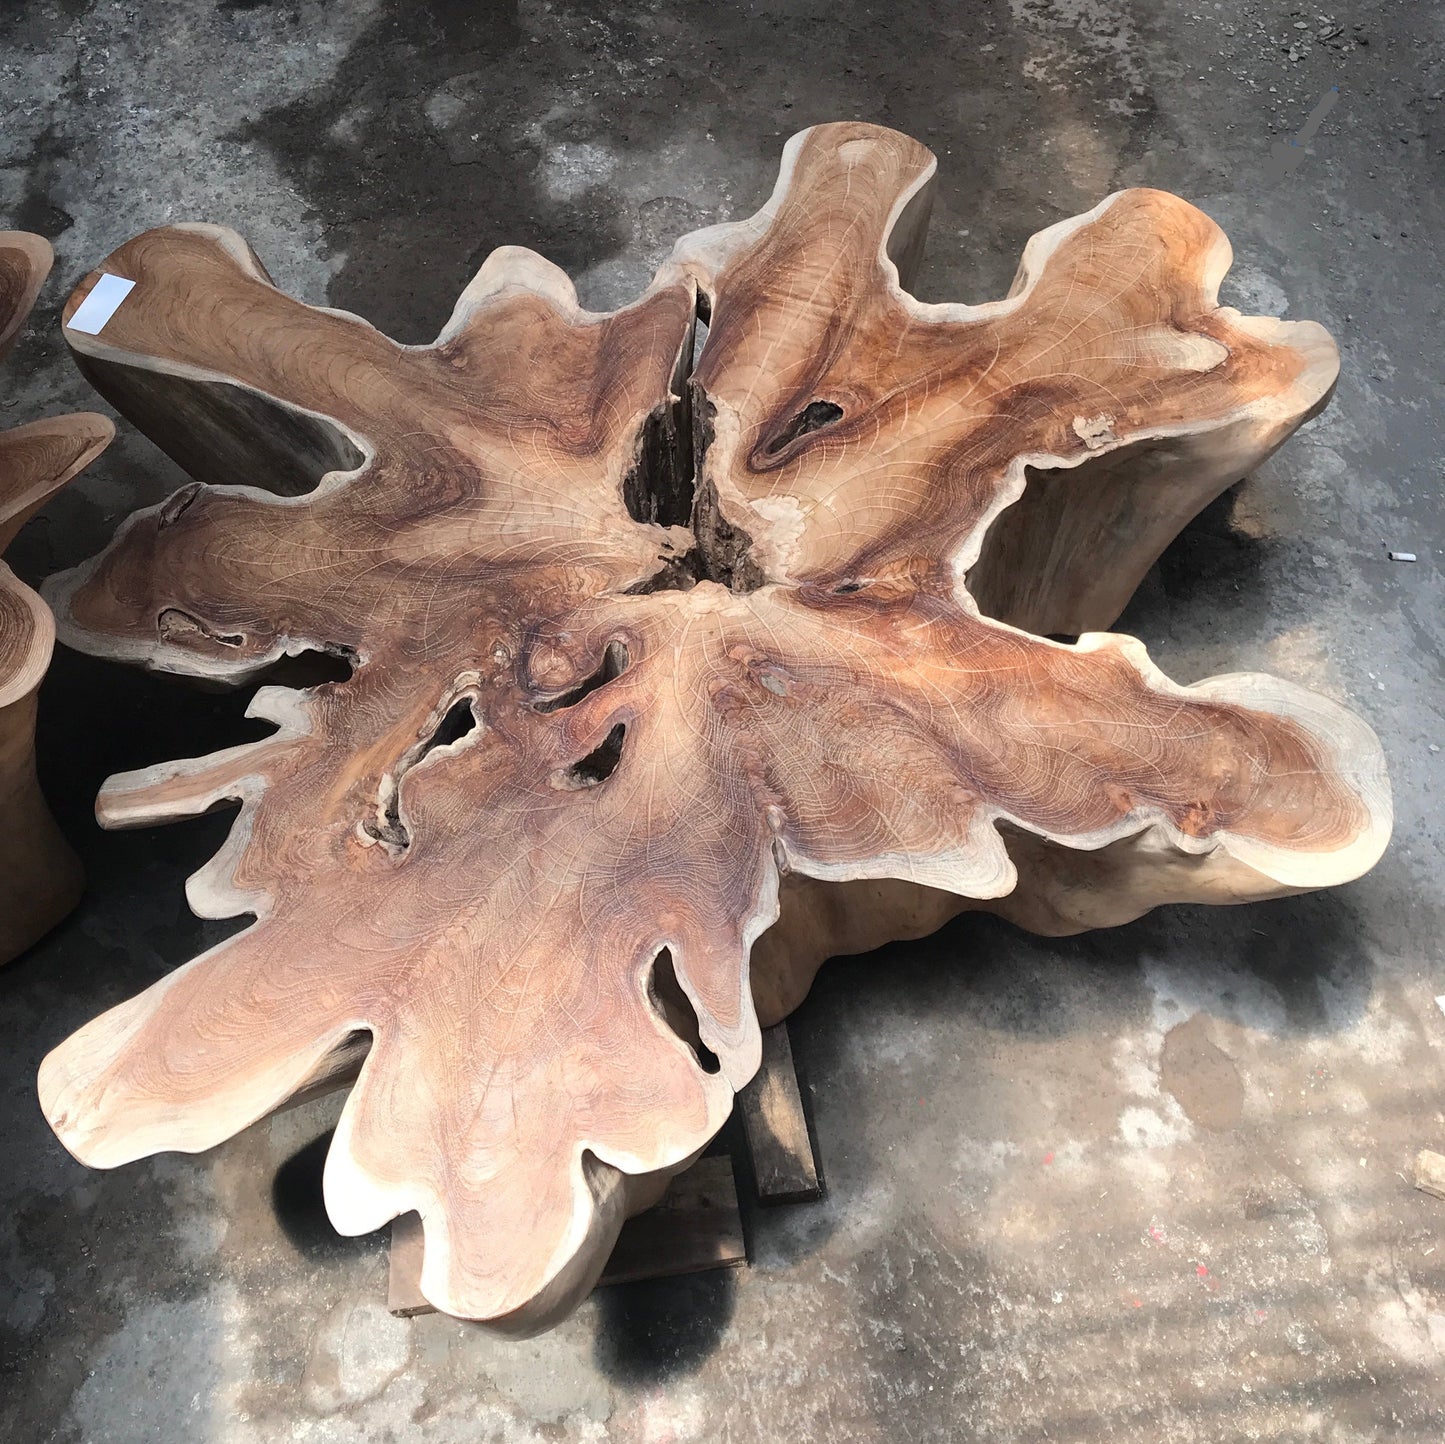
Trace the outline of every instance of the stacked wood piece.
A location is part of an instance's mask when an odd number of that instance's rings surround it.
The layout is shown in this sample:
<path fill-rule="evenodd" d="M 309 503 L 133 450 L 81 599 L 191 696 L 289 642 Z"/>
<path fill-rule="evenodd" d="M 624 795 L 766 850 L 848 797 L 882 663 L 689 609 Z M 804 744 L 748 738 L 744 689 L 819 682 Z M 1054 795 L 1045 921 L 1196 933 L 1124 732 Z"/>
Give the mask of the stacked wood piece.
<path fill-rule="evenodd" d="M 0 963 L 8 962 L 44 934 L 76 904 L 81 888 L 80 863 L 61 835 L 38 788 L 34 751 L 37 691 L 50 662 L 55 625 L 46 604 L 0 560 Z M 108 418 L 84 412 L 41 420 L 0 432 L 0 554 L 8 546 L 25 522 L 105 448 L 114 433 Z M 22 232 L 0 232 L 0 360 L 12 350 L 52 264 L 52 249 L 42 237 Z"/>

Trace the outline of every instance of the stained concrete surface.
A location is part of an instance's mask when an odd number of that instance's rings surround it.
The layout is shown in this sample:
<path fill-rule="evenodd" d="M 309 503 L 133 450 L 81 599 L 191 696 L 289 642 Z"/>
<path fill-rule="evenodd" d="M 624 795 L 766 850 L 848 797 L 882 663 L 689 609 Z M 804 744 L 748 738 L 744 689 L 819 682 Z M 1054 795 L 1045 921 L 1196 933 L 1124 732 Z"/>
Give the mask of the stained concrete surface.
<path fill-rule="evenodd" d="M 1445 1205 L 1409 1186 L 1413 1152 L 1445 1142 L 1440 877 L 1442 437 L 1440 323 L 1442 13 L 1426 4 L 1296 10 L 1284 4 L 1018 0 L 962 5 L 795 0 L 778 3 L 195 3 L 13 2 L 0 9 L 0 222 L 49 234 L 60 259 L 0 400 L 3 420 L 95 403 L 64 355 L 55 317 L 70 284 L 124 238 L 165 220 L 204 219 L 236 225 L 289 290 L 362 313 L 402 340 L 428 339 L 492 245 L 527 243 L 569 268 L 594 307 L 629 299 L 679 231 L 748 212 L 767 194 L 784 136 L 814 120 L 863 116 L 913 132 L 940 154 L 940 186 L 920 295 L 976 301 L 1003 294 L 1027 235 L 1126 184 L 1158 184 L 1193 199 L 1226 226 L 1237 256 L 1225 296 L 1245 309 L 1323 320 L 1341 342 L 1343 374 L 1330 411 L 1180 537 L 1122 619 L 1176 679 L 1264 668 L 1346 700 L 1381 732 L 1397 791 L 1396 840 L 1374 874 L 1335 893 L 1231 910 L 1176 909 L 1082 940 L 1042 941 L 973 917 L 926 941 L 830 965 L 792 1026 L 830 1192 L 822 1205 L 751 1214 L 749 1270 L 600 1292 L 556 1333 L 515 1344 L 438 1316 L 398 1322 L 384 1313 L 384 1241 L 337 1239 L 320 1210 L 319 1177 L 334 1101 L 277 1117 L 204 1158 L 166 1157 L 100 1175 L 71 1162 L 47 1132 L 33 1097 L 37 1061 L 64 1034 L 225 934 L 187 913 L 181 883 L 220 843 L 226 818 L 119 836 L 95 829 L 89 803 L 106 773 L 255 736 L 241 696 L 215 696 L 61 652 L 43 693 L 42 775 L 91 873 L 82 909 L 0 978 L 0 1437 L 8 1441 L 731 1441 L 1438 1441 L 1445 1433 Z M 10 558 L 28 580 L 92 554 L 124 514 L 179 484 L 173 465 L 126 426 L 115 446 L 21 535 Z M 1295 171 L 1276 181 L 1268 157 L 1333 85 L 1341 97 Z"/>

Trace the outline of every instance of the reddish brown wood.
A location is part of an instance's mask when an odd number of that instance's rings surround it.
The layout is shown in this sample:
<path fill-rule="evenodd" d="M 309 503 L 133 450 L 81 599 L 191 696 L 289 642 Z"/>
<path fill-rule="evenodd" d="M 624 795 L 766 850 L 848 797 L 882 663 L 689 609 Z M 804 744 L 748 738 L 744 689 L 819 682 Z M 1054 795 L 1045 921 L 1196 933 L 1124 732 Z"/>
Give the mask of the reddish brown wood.
<path fill-rule="evenodd" d="M 1044 932 L 1120 923 L 1166 901 L 1236 901 L 1338 883 L 1371 866 L 1388 838 L 1391 805 L 1379 745 L 1367 726 L 1331 703 L 1271 678 L 1235 675 L 1177 687 L 1130 638 L 1101 634 L 1170 535 L 1327 401 L 1337 355 L 1319 326 L 1240 316 L 1215 300 L 1230 248 L 1207 216 L 1161 191 L 1125 191 L 1033 238 L 1009 299 L 981 306 L 923 305 L 902 289 L 921 246 L 934 158 L 907 136 L 845 123 L 793 138 L 773 197 L 755 217 L 685 237 L 638 303 L 605 317 L 582 312 L 564 275 L 532 252 L 506 248 L 489 258 L 433 346 L 401 347 L 353 316 L 307 308 L 278 292 L 239 236 L 212 226 L 171 227 L 128 242 L 103 267 L 138 284 L 101 336 L 67 335 L 81 365 L 104 393 L 190 468 L 198 483 L 128 522 L 108 551 L 52 588 L 67 638 L 92 652 L 236 683 L 301 650 L 353 660 L 349 680 L 258 691 L 251 710 L 278 728 L 260 743 L 111 779 L 98 808 L 108 826 L 139 826 L 240 801 L 231 842 L 190 884 L 192 906 L 210 917 L 255 912 L 255 924 L 78 1032 L 46 1059 L 39 1082 L 47 1116 L 77 1157 L 107 1167 L 165 1148 L 204 1150 L 367 1052 L 327 1160 L 327 1207 L 343 1232 L 367 1232 L 412 1209 L 426 1221 L 425 1294 L 439 1308 L 517 1330 L 545 1325 L 590 1288 L 622 1224 L 714 1135 L 759 1062 L 759 1030 L 794 1007 L 823 957 L 926 931 L 963 907 L 987 907 Z M 1030 632 L 1086 633 L 1066 646 Z M 710 331 L 691 365 L 697 315 Z"/>
<path fill-rule="evenodd" d="M 74 907 L 81 889 L 80 863 L 61 835 L 42 797 L 35 772 L 34 747 L 37 690 L 49 664 L 54 640 L 54 622 L 43 601 L 0 561 L 0 964 L 8 962 L 41 936 Z M 99 414 L 83 413 L 35 421 L 0 433 L 0 554 L 34 513 L 105 448 L 114 432 L 111 423 Z M 12 349 L 53 262 L 51 247 L 43 238 L 28 233 L 0 231 L 0 360 Z"/>

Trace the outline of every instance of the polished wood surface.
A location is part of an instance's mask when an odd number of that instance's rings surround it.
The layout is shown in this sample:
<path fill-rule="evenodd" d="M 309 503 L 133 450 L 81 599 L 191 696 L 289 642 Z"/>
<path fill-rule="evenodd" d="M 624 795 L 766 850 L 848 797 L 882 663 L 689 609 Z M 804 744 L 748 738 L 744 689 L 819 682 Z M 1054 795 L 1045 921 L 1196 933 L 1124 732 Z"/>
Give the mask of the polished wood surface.
<path fill-rule="evenodd" d="M 111 779 L 97 809 L 107 826 L 141 826 L 239 802 L 230 842 L 188 887 L 195 911 L 256 922 L 62 1043 L 43 1063 L 41 1101 L 59 1136 L 81 1160 L 108 1167 L 163 1149 L 209 1149 L 304 1089 L 360 1071 L 330 1149 L 324 1189 L 337 1228 L 363 1233 L 412 1210 L 425 1222 L 424 1295 L 441 1309 L 518 1331 L 546 1326 L 592 1286 L 622 1223 L 713 1137 L 760 1061 L 760 1030 L 798 1004 L 823 958 L 930 930 L 964 907 L 984 907 L 1048 933 L 1120 923 L 1166 901 L 1240 901 L 1344 882 L 1374 864 L 1391 829 L 1388 782 L 1374 733 L 1338 706 L 1284 681 L 1241 674 L 1176 686 L 1109 624 L 1170 536 L 1327 402 L 1338 359 L 1321 327 L 1241 316 L 1215 300 L 1230 248 L 1216 225 L 1182 199 L 1128 190 L 1033 237 L 1009 298 L 981 306 L 921 304 L 904 289 L 921 253 L 934 158 L 896 131 L 840 123 L 793 137 L 773 196 L 755 217 L 684 237 L 641 300 L 609 316 L 581 312 L 565 275 L 533 253 L 509 247 L 490 256 L 434 345 L 401 347 L 357 318 L 286 298 L 236 234 L 213 226 L 166 227 L 128 242 L 101 267 L 138 284 L 100 336 L 66 335 L 98 389 L 190 469 L 196 483 L 127 522 L 107 552 L 49 588 L 66 639 L 94 653 L 206 679 L 243 683 L 295 652 L 326 654 L 345 679 L 257 692 L 251 711 L 277 725 L 264 741 Z"/>

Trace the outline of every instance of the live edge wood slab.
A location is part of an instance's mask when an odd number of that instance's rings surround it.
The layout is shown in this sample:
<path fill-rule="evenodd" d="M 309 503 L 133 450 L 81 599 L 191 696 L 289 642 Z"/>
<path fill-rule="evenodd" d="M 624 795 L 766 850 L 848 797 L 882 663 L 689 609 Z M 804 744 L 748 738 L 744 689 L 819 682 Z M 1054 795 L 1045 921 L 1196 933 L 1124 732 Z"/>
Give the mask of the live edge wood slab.
<path fill-rule="evenodd" d="M 923 305 L 904 290 L 920 254 L 935 158 L 903 134 L 846 122 L 793 137 L 773 196 L 753 218 L 685 236 L 639 301 L 610 315 L 584 313 L 564 273 L 530 251 L 504 247 L 484 262 L 435 344 L 402 347 L 352 315 L 304 306 L 276 290 L 240 236 L 212 225 L 172 226 L 129 241 L 101 267 L 137 284 L 99 336 L 66 333 L 85 375 L 197 479 L 160 506 L 129 519 L 108 551 L 49 588 L 65 640 L 95 653 L 210 680 L 244 683 L 293 653 L 324 654 L 348 677 L 256 692 L 251 711 L 277 727 L 264 741 L 111 779 L 97 805 L 106 826 L 142 826 L 239 802 L 231 840 L 188 886 L 202 916 L 255 915 L 252 925 L 77 1032 L 43 1062 L 41 1103 L 64 1144 L 94 1166 L 214 1146 L 299 1093 L 355 1075 L 324 1172 L 329 1216 L 348 1235 L 416 1210 L 425 1224 L 424 1296 L 442 1310 L 520 1332 L 545 1326 L 573 1306 L 595 1280 L 619 1231 L 714 1135 L 759 1063 L 760 1031 L 798 1004 L 824 958 L 927 932 L 964 908 L 985 908 L 1046 934 L 1119 923 L 1164 902 L 1235 902 L 1345 882 L 1374 864 L 1392 816 L 1381 750 L 1369 727 L 1331 702 L 1263 675 L 1173 684 L 1134 640 L 1102 632 L 1183 523 L 1326 404 L 1338 357 L 1320 326 L 1241 316 L 1215 300 L 1231 254 L 1221 230 L 1182 199 L 1126 190 L 1032 238 L 1009 297 L 983 305 Z"/>
<path fill-rule="evenodd" d="M 42 600 L 0 560 L 0 965 L 13 959 L 68 913 L 79 898 L 82 880 L 79 861 L 62 836 L 41 795 L 36 775 L 34 746 L 38 689 L 49 665 L 54 641 L 54 621 Z M 96 413 L 80 413 L 35 421 L 0 432 L 0 554 L 31 516 L 105 448 L 114 433 L 111 421 Z M 51 246 L 40 235 L 0 230 L 0 361 L 12 350 L 54 261 Z"/>

